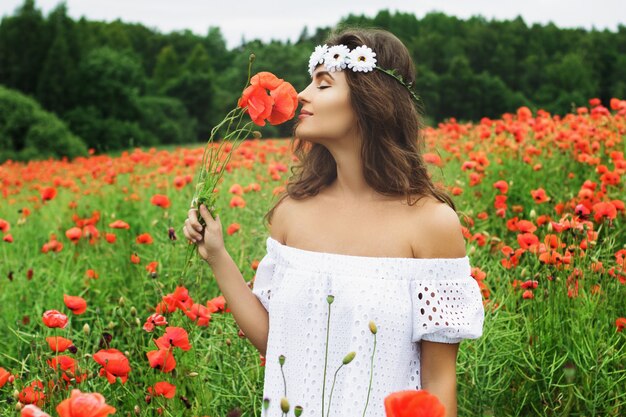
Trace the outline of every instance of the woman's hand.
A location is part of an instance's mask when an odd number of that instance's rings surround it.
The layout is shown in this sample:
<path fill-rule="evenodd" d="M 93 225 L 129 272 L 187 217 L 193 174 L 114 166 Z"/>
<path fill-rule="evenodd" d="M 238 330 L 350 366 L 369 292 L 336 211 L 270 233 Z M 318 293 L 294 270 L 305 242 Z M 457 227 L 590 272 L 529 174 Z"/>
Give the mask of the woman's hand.
<path fill-rule="evenodd" d="M 209 265 L 213 264 L 220 254 L 225 248 L 221 223 L 218 214 L 214 220 L 204 204 L 201 204 L 199 211 L 206 225 L 203 230 L 203 226 L 199 223 L 195 208 L 189 209 L 188 216 L 183 227 L 183 232 L 185 237 L 197 245 L 199 254 Z"/>

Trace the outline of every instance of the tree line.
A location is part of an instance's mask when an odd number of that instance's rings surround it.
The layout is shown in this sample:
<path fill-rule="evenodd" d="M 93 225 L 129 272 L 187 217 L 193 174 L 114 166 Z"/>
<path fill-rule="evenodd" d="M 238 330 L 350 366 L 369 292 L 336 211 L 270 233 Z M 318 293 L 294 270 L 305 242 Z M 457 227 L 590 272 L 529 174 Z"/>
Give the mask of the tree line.
<path fill-rule="evenodd" d="M 312 34 L 305 26 L 296 42 L 251 40 L 229 50 L 218 27 L 209 27 L 205 36 L 200 36 L 188 30 L 165 33 L 135 23 L 88 21 L 85 17 L 75 20 L 69 17 L 65 3 L 60 3 L 45 17 L 32 0 L 26 1 L 0 23 L 0 91 L 0 161 L 9 158 L 31 158 L 46 141 L 46 131 L 55 131 L 57 142 L 75 147 L 73 154 L 83 154 L 88 146 L 100 152 L 136 146 L 163 144 L 182 144 L 207 140 L 214 125 L 235 105 L 247 79 L 248 55 L 253 52 L 256 56 L 253 72 L 270 71 L 290 82 L 300 92 L 310 81 L 306 68 L 310 54 L 334 27 L 316 28 Z M 373 17 L 351 14 L 340 19 L 335 28 L 347 25 L 382 28 L 392 32 L 407 45 L 416 64 L 417 78 L 414 88 L 423 101 L 426 120 L 432 125 L 452 116 L 460 120 L 478 120 L 483 117 L 497 118 L 522 106 L 562 115 L 596 96 L 606 103 L 611 97 L 626 98 L 626 26 L 620 25 L 617 32 L 579 29 L 561 29 L 552 24 L 528 26 L 521 17 L 508 21 L 487 20 L 479 15 L 465 20 L 433 11 L 419 20 L 414 14 L 381 10 Z M 292 123 L 260 128 L 264 137 L 291 136 Z M 41 137 L 36 142 L 29 130 L 38 124 Z M 58 149 L 47 154 L 60 154 Z"/>

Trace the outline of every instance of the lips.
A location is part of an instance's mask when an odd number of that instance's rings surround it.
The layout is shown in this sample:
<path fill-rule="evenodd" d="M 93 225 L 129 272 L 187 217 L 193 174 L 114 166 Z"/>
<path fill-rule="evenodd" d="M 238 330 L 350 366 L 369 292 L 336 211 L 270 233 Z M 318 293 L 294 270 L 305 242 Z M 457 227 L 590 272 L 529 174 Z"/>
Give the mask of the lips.
<path fill-rule="evenodd" d="M 300 115 L 312 115 L 314 114 L 310 112 L 305 110 L 301 110 Z"/>

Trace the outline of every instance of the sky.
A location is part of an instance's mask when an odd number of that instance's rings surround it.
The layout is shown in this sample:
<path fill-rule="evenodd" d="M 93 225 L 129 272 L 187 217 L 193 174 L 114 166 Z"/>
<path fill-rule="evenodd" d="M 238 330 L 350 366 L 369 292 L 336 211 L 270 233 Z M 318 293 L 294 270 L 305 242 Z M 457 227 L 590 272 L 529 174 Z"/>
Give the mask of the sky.
<path fill-rule="evenodd" d="M 319 27 L 332 27 L 343 17 L 353 14 L 374 17 L 379 10 L 387 9 L 392 13 L 396 12 L 413 13 L 418 19 L 432 11 L 438 11 L 464 20 L 478 14 L 489 20 L 511 20 L 520 15 L 529 27 L 535 22 L 544 25 L 551 22 L 561 28 L 577 28 L 617 31 L 618 24 L 626 25 L 626 0 L 597 0 L 592 3 L 588 0 L 490 0 L 442 0 L 438 1 L 408 0 L 386 0 L 382 1 L 364 0 L 317 0 L 295 1 L 277 0 L 264 2 L 248 0 L 217 1 L 213 0 L 66 0 L 69 15 L 75 19 L 85 16 L 89 20 L 112 21 L 118 18 L 125 22 L 140 23 L 164 33 L 187 29 L 199 35 L 205 35 L 211 26 L 218 26 L 226 41 L 229 50 L 241 45 L 242 38 L 247 41 L 259 39 L 265 42 L 276 40 L 295 42 L 306 25 L 311 35 Z M 12 15 L 17 7 L 23 4 L 23 0 L 1 0 L 0 5 L 0 16 Z M 35 0 L 36 5 L 46 16 L 61 0 Z"/>

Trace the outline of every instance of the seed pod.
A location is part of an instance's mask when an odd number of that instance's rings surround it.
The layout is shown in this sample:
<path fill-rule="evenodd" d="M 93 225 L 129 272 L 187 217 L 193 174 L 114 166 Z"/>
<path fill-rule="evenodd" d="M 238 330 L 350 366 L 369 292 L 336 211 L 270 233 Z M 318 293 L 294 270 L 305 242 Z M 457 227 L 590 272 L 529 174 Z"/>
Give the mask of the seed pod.
<path fill-rule="evenodd" d="M 372 321 L 370 321 L 369 324 L 369 328 L 372 334 L 376 334 L 377 332 L 377 328 L 376 324 Z"/>
<path fill-rule="evenodd" d="M 287 398 L 282 397 L 284 398 L 281 398 L 281 402 L 280 403 L 281 409 L 284 413 L 288 413 L 290 406 Z"/>
<path fill-rule="evenodd" d="M 263 409 L 266 410 L 268 409 L 270 400 L 269 398 L 264 398 L 263 401 Z"/>
<path fill-rule="evenodd" d="M 280 355 L 279 358 L 279 363 L 281 366 L 284 365 L 285 361 L 285 357 L 284 355 Z"/>
<path fill-rule="evenodd" d="M 332 304 L 334 300 L 334 296 L 333 295 L 329 295 L 328 294 L 327 299 L 328 304 Z"/>
<path fill-rule="evenodd" d="M 294 413 L 296 417 L 302 416 L 301 415 L 303 411 L 303 407 L 299 405 L 298 405 L 294 407 Z"/>
<path fill-rule="evenodd" d="M 357 352 L 353 351 L 351 352 L 350 352 L 345 356 L 343 360 L 343 364 L 346 365 L 350 363 L 354 358 Z"/>

